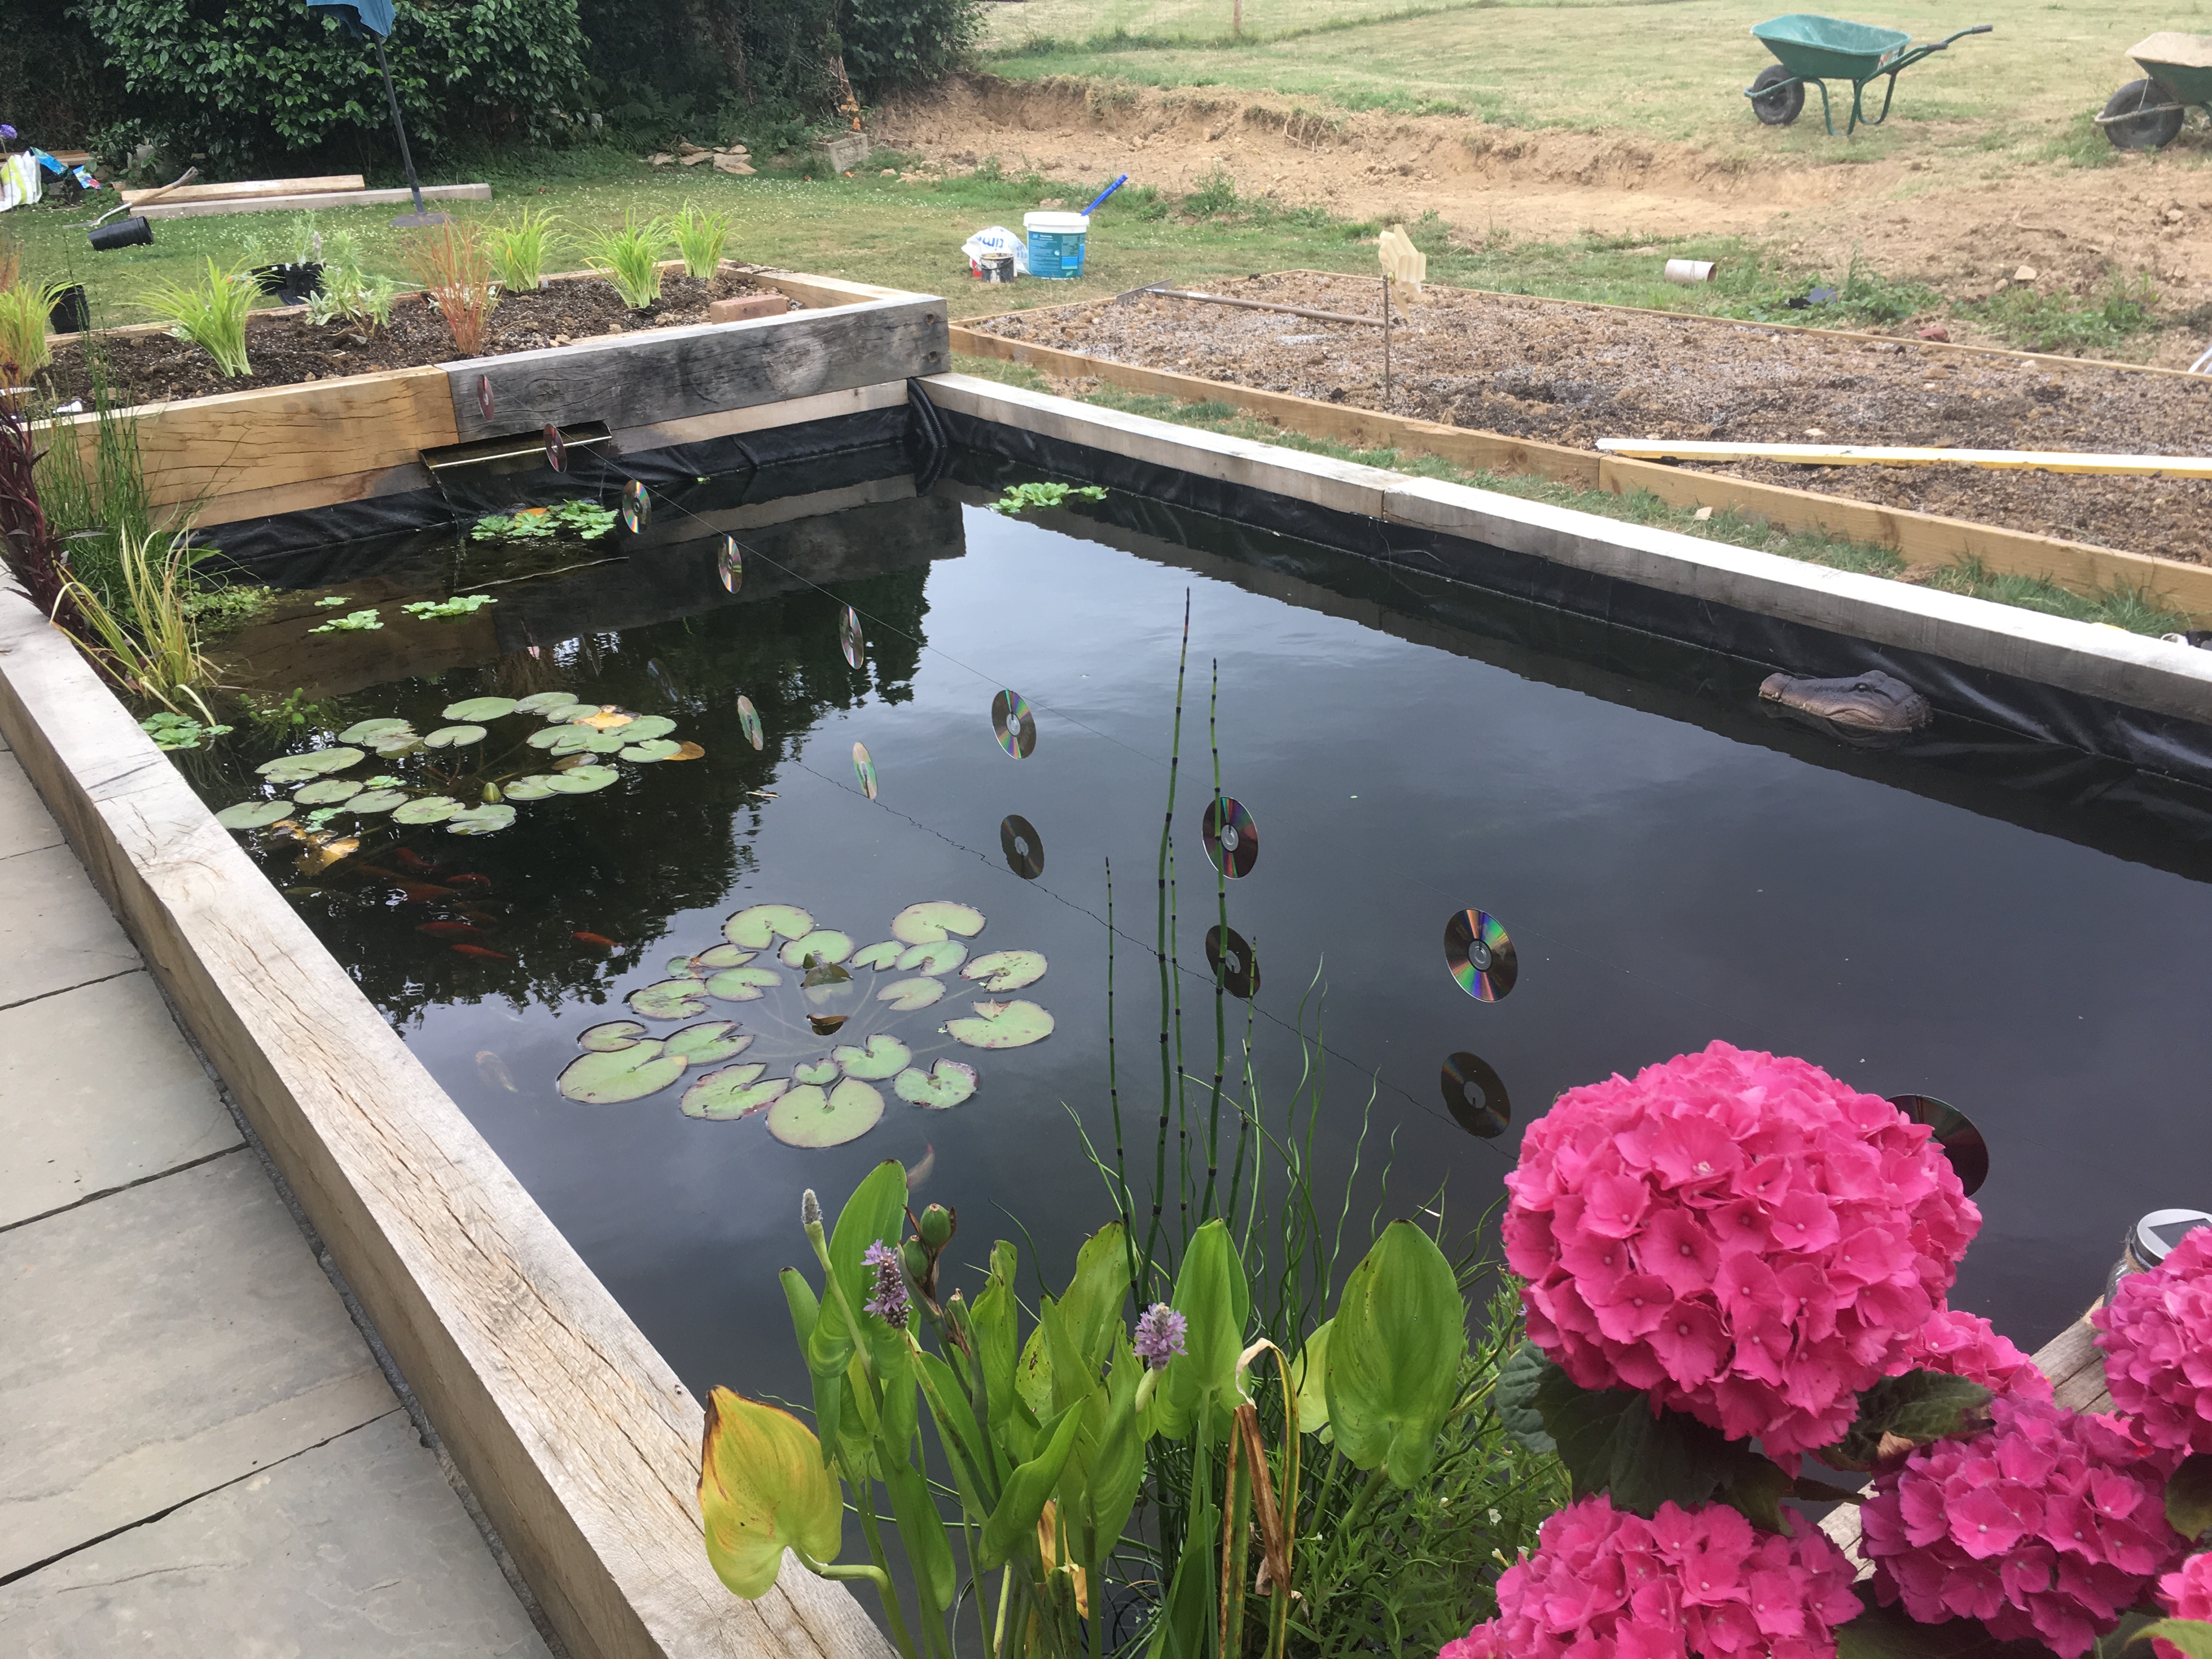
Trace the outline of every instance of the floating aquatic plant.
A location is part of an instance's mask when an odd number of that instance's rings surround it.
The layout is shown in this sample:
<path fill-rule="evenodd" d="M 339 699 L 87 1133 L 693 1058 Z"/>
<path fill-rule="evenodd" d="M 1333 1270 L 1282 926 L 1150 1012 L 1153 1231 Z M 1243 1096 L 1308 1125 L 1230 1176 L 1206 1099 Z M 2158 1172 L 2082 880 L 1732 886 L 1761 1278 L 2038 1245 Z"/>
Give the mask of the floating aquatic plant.
<path fill-rule="evenodd" d="M 138 722 L 160 750 L 169 750 L 197 749 L 206 740 L 233 731 L 229 725 L 204 723 L 189 716 L 161 710 Z"/>
<path fill-rule="evenodd" d="M 724 943 L 665 962 L 665 977 L 630 991 L 625 1003 L 638 1019 L 599 1023 L 578 1037 L 582 1054 L 559 1075 L 563 1096 L 592 1105 L 639 1099 L 675 1083 L 690 1067 L 745 1053 L 744 1062 L 696 1075 L 680 1099 L 684 1115 L 713 1121 L 762 1115 L 770 1135 L 795 1148 L 840 1146 L 872 1129 L 885 1111 L 883 1083 L 901 1100 L 927 1109 L 948 1109 L 972 1097 L 979 1083 L 974 1066 L 921 1053 L 935 1036 L 979 1049 L 1016 1048 L 1042 1041 L 1054 1030 L 1053 1016 L 1036 1002 L 987 1000 L 927 1034 L 885 1028 L 943 1000 L 955 971 L 990 992 L 1023 988 L 1045 975 L 1046 958 L 1036 951 L 1001 950 L 969 960 L 965 943 L 986 927 L 983 913 L 962 902 L 939 900 L 909 905 L 891 921 L 891 938 L 857 949 L 853 934 L 819 924 L 811 911 L 787 903 L 757 903 L 732 913 L 723 924 Z M 713 1044 L 688 1040 L 702 1024 L 659 1040 L 641 1021 L 696 1020 L 716 1002 L 747 1005 L 740 1033 L 731 1021 L 715 1022 Z"/>
<path fill-rule="evenodd" d="M 310 633 L 315 635 L 345 632 L 376 631 L 384 626 L 379 619 L 380 612 L 374 607 L 353 611 L 310 629 Z"/>
<path fill-rule="evenodd" d="M 1063 506 L 1070 500 L 1102 501 L 1109 493 L 1103 488 L 1045 482 L 1032 482 L 1007 487 L 1000 497 L 989 504 L 993 511 L 1009 515 L 1039 508 L 1054 508 Z"/>
<path fill-rule="evenodd" d="M 489 515 L 477 520 L 470 532 L 472 540 L 520 540 L 549 539 L 566 532 L 586 540 L 594 540 L 608 533 L 621 519 L 618 512 L 587 501 L 570 500 L 548 507 L 523 508 L 511 514 Z"/>
<path fill-rule="evenodd" d="M 440 620 L 468 617 L 485 606 L 497 603 L 494 597 L 483 594 L 454 596 L 441 601 L 416 601 L 403 604 L 399 608 L 418 620 Z"/>

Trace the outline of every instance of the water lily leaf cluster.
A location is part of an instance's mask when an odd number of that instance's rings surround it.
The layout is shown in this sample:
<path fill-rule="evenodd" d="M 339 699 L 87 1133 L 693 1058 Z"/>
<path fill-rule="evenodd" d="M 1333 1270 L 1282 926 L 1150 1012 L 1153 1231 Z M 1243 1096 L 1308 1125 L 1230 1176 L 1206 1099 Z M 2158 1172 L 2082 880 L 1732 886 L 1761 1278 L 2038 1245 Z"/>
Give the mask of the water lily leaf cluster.
<path fill-rule="evenodd" d="M 749 1046 L 745 1063 L 695 1076 L 680 1099 L 684 1115 L 710 1121 L 762 1115 L 770 1135 L 793 1147 L 842 1146 L 875 1127 L 886 1109 L 884 1084 L 898 1100 L 925 1109 L 950 1109 L 973 1097 L 979 1085 L 975 1066 L 950 1057 L 922 1054 L 933 1037 L 984 1051 L 1027 1047 L 1052 1034 L 1053 1015 L 1032 1000 L 979 1000 L 930 1031 L 893 1031 L 899 1017 L 933 1008 L 954 988 L 956 972 L 990 990 L 1025 988 L 1044 976 L 1048 964 L 1040 951 L 1000 951 L 969 961 L 967 943 L 987 926 L 982 912 L 960 901 L 936 900 L 909 905 L 891 920 L 889 938 L 860 946 L 853 933 L 820 924 L 808 909 L 781 902 L 750 904 L 726 918 L 722 943 L 665 963 L 665 976 L 629 992 L 629 1012 L 647 1021 L 696 1020 L 719 1003 L 740 1006 Z M 674 1084 L 686 1071 L 678 1050 L 665 1047 L 622 1062 L 590 1057 L 649 1047 L 643 1025 L 621 1021 L 623 1043 L 611 1045 L 609 1025 L 592 1026 L 580 1041 L 587 1052 L 561 1074 L 560 1091 L 587 1104 L 640 1098 Z M 609 1079 L 627 1091 L 611 1096 Z"/>

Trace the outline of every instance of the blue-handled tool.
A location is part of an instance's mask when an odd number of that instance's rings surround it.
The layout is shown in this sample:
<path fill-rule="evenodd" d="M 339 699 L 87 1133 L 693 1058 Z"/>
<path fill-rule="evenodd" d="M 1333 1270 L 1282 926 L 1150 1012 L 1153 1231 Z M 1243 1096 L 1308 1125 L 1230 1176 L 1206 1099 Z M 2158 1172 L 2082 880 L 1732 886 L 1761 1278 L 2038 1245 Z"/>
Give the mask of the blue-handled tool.
<path fill-rule="evenodd" d="M 1124 173 L 1120 175 L 1082 210 L 1082 214 L 1086 216 L 1096 210 L 1127 180 L 1127 175 Z"/>

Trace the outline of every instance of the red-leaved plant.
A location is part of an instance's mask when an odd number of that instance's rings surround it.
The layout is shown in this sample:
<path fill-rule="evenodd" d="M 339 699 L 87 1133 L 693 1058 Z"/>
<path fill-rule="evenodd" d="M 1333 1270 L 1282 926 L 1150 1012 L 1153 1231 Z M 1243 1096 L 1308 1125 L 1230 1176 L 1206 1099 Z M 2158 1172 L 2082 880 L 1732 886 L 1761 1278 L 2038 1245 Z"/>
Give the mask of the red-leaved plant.
<path fill-rule="evenodd" d="M 479 354 L 489 319 L 499 299 L 490 244 L 479 226 L 468 220 L 450 220 L 443 225 L 411 231 L 403 240 L 403 253 L 410 272 L 422 287 L 444 320 L 460 356 L 470 358 Z"/>

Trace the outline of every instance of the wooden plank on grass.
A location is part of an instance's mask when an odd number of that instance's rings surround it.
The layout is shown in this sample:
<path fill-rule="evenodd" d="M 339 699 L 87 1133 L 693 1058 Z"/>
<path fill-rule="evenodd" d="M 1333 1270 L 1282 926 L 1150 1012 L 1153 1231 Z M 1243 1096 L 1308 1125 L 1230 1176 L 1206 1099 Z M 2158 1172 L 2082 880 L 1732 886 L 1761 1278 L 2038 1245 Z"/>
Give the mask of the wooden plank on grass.
<path fill-rule="evenodd" d="M 411 191 L 404 188 L 321 191 L 279 196 L 173 203 L 167 199 L 148 205 L 141 211 L 149 220 L 194 217 L 258 211 L 308 211 L 356 206 L 392 206 L 411 202 Z M 421 187 L 424 201 L 489 201 L 493 194 L 489 183 Z"/>
<path fill-rule="evenodd" d="M 1656 439 L 1596 439 L 1595 447 L 1607 453 L 1636 459 L 1692 461 L 1720 464 L 1762 459 L 1808 466 L 1883 465 L 1918 466 L 1952 465 L 1999 471 L 2039 471 L 2081 475 L 2154 477 L 2182 479 L 2212 479 L 2212 458 L 2133 454 L 1889 446 L 1782 443 L 1741 443 Z"/>
<path fill-rule="evenodd" d="M 600 420 L 613 428 L 640 427 L 942 372 L 950 362 L 945 301 L 916 295 L 727 324 L 640 331 L 563 347 L 448 363 L 439 371 L 449 378 L 451 410 L 461 441 L 516 433 L 546 425 Z M 489 382 L 493 413 L 486 417 L 480 399 L 483 382 Z"/>
<path fill-rule="evenodd" d="M 121 191 L 123 202 L 131 206 L 146 198 L 158 196 L 163 203 L 231 200 L 322 192 L 362 191 L 366 186 L 365 178 L 358 173 L 280 179 L 238 181 Z"/>

